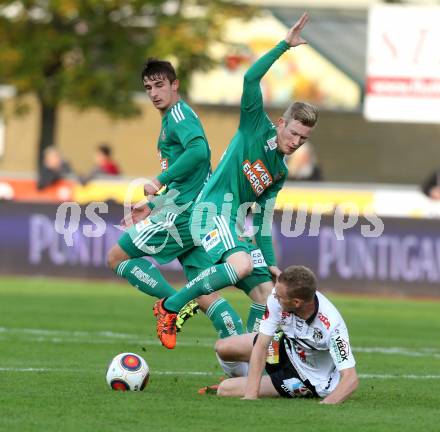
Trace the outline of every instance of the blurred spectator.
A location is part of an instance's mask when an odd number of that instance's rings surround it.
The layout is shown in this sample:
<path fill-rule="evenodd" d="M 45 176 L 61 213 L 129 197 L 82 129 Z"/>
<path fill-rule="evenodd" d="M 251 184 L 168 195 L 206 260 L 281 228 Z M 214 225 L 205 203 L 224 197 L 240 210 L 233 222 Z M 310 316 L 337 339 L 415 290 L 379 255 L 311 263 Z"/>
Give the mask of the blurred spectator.
<path fill-rule="evenodd" d="M 101 176 L 116 175 L 120 175 L 120 170 L 118 166 L 112 157 L 112 149 L 106 144 L 102 144 L 97 147 L 95 154 L 95 168 L 91 171 L 89 175 L 83 179 L 83 183 L 86 183 L 93 179 Z"/>
<path fill-rule="evenodd" d="M 321 181 L 323 180 L 321 168 L 319 167 L 314 150 L 310 142 L 306 142 L 290 156 L 287 163 L 289 172 L 288 177 L 289 180 L 302 181 Z"/>
<path fill-rule="evenodd" d="M 432 173 L 422 185 L 422 189 L 423 193 L 432 199 L 436 200 L 440 200 L 440 169 L 438 169 Z"/>
<path fill-rule="evenodd" d="M 68 175 L 72 173 L 71 167 L 67 162 L 62 159 L 60 152 L 56 148 L 51 146 L 44 149 L 42 165 L 39 173 L 39 177 L 37 186 L 40 190 L 44 188 L 53 184 L 59 180 L 64 178 Z"/>

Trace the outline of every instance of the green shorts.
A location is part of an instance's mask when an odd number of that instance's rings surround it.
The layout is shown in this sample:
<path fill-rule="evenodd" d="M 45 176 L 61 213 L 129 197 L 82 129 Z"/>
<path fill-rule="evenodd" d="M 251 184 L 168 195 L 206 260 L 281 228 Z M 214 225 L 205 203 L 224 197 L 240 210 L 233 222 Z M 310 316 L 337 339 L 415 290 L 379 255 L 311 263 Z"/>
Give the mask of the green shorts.
<path fill-rule="evenodd" d="M 190 221 L 193 230 L 194 238 L 200 240 L 200 244 L 209 256 L 211 260 L 211 265 L 225 260 L 228 255 L 240 250 L 250 253 L 240 240 L 236 230 L 236 222 L 232 217 L 229 221 L 222 215 L 218 215 L 208 211 L 207 208 L 197 211 L 197 209 L 192 213 Z"/>
<path fill-rule="evenodd" d="M 132 258 L 147 256 L 152 256 L 159 264 L 165 264 L 180 256 L 195 246 L 189 228 L 189 223 L 190 213 L 184 212 L 178 215 L 174 213 L 168 212 L 163 214 L 159 213 L 140 222 L 130 227 L 120 238 L 118 243 L 121 248 Z"/>
<path fill-rule="evenodd" d="M 272 276 L 269 271 L 263 256 L 259 248 L 250 242 L 239 241 L 241 248 L 245 249 L 252 256 L 254 268 L 252 273 L 247 277 L 237 282 L 235 286 L 249 295 L 253 288 L 263 283 L 272 281 Z M 210 257 L 203 248 L 199 246 L 192 249 L 184 255 L 178 258 L 181 263 L 187 280 L 190 281 L 199 275 L 200 272 L 213 265 Z"/>

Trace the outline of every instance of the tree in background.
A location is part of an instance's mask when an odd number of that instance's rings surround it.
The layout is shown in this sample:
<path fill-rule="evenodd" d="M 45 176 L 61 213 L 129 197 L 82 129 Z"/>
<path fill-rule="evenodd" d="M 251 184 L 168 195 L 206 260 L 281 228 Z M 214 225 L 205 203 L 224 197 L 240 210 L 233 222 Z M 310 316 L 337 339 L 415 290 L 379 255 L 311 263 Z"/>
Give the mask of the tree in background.
<path fill-rule="evenodd" d="M 237 16 L 249 18 L 256 10 L 228 0 L 38 0 L 7 1 L 0 0 L 0 83 L 15 86 L 17 94 L 17 108 L 22 108 L 21 96 L 31 93 L 36 94 L 40 107 L 39 165 L 45 148 L 54 144 L 57 120 L 57 111 L 61 103 L 67 103 L 83 110 L 93 107 L 99 108 L 115 117 L 128 117 L 140 114 L 133 100 L 133 92 L 140 89 L 140 71 L 144 60 L 149 56 L 164 58 L 171 56 L 176 63 L 183 94 L 187 88 L 190 75 L 195 70 L 209 70 L 215 63 L 209 54 L 209 44 L 220 40 L 226 18 Z"/>

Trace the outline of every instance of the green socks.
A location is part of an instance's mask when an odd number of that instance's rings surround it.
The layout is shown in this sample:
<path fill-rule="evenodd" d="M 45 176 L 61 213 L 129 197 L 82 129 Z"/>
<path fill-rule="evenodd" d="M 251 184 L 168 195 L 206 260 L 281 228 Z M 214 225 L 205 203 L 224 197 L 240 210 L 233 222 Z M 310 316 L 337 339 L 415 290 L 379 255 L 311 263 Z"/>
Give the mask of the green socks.
<path fill-rule="evenodd" d="M 150 262 L 141 258 L 134 258 L 121 262 L 115 270 L 116 274 L 126 279 L 131 284 L 146 294 L 159 298 L 159 299 L 171 296 L 177 292 L 174 289 L 163 277 L 159 270 Z"/>
<path fill-rule="evenodd" d="M 171 296 L 165 301 L 164 306 L 168 311 L 177 313 L 183 306 L 191 300 L 203 295 L 209 294 L 222 288 L 233 285 L 239 280 L 232 266 L 227 263 L 223 263 L 208 268 L 201 272 L 197 277 L 192 280 L 183 288 L 178 292 Z"/>
<path fill-rule="evenodd" d="M 210 319 L 217 332 L 220 339 L 233 335 L 238 335 L 243 334 L 243 328 L 242 321 L 238 314 L 224 298 L 220 298 L 209 306 L 206 312 L 206 316 Z"/>
<path fill-rule="evenodd" d="M 259 330 L 260 323 L 264 315 L 266 307 L 266 305 L 256 303 L 252 303 L 249 310 L 249 313 L 246 326 L 246 331 L 249 333 L 256 332 L 260 331 Z"/>

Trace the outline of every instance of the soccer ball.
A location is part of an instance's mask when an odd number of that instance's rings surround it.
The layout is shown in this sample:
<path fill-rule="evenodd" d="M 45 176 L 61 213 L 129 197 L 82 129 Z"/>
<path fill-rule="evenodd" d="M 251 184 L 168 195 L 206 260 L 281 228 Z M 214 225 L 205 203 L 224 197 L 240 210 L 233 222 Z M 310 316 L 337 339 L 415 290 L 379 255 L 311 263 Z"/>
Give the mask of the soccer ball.
<path fill-rule="evenodd" d="M 143 391 L 147 384 L 149 379 L 149 368 L 145 360 L 139 355 L 132 353 L 122 353 L 114 357 L 107 370 L 106 377 L 107 383 L 113 390 L 128 391 Z"/>

